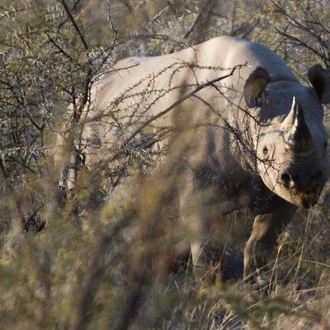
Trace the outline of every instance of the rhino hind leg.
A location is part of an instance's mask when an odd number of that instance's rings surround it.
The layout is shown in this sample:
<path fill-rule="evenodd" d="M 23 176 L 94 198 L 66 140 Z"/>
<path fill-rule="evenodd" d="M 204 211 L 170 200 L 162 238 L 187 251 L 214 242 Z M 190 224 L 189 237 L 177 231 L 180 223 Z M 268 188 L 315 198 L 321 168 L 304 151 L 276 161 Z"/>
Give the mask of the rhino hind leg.
<path fill-rule="evenodd" d="M 277 241 L 278 235 L 282 232 L 285 227 L 291 220 L 297 208 L 297 207 L 277 197 L 276 197 L 272 204 L 272 210 L 268 210 L 264 213 L 258 214 L 255 217 L 251 234 L 244 251 L 244 279 L 249 282 L 255 280 L 259 275 L 259 271 L 263 271 L 274 251 Z"/>

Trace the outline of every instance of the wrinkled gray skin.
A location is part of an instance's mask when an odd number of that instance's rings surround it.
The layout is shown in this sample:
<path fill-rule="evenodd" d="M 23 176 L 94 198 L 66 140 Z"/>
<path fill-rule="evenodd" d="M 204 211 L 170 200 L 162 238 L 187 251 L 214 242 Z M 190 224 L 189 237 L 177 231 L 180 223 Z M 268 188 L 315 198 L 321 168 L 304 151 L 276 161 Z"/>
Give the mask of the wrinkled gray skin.
<path fill-rule="evenodd" d="M 211 237 L 224 215 L 247 206 L 254 217 L 253 229 L 244 252 L 244 276 L 249 276 L 257 269 L 265 265 L 275 246 L 278 234 L 291 219 L 298 207 L 308 208 L 316 203 L 329 175 L 329 161 L 327 153 L 327 134 L 323 124 L 323 104 L 330 102 L 330 82 L 327 72 L 317 65 L 308 70 L 308 77 L 312 86 L 302 85 L 283 61 L 268 48 L 242 39 L 227 37 L 219 37 L 196 46 L 165 56 L 145 58 L 129 58 L 118 63 L 113 71 L 104 75 L 93 87 L 92 104 L 86 118 L 96 118 L 110 110 L 119 109 L 128 114 L 134 110 L 139 120 L 147 119 L 165 109 L 200 85 L 229 73 L 233 67 L 238 66 L 232 75 L 201 90 L 146 128 L 144 132 L 150 132 L 165 124 L 175 126 L 167 158 L 178 173 L 178 188 L 182 221 L 188 230 L 195 273 L 198 278 L 204 277 L 210 264 L 220 260 L 219 254 L 221 243 Z M 102 141 L 97 148 L 85 143 L 86 164 L 90 167 L 110 153 L 114 143 L 102 143 L 113 140 L 111 129 L 102 123 L 85 125 L 85 139 Z M 135 129 L 126 127 L 125 138 Z M 132 95 L 124 100 L 119 98 L 126 93 Z M 135 94 L 142 90 L 148 91 L 143 96 Z M 117 99 L 116 107 L 109 103 Z M 203 67 L 198 69 L 193 64 Z M 170 87 L 170 92 L 164 93 Z"/>

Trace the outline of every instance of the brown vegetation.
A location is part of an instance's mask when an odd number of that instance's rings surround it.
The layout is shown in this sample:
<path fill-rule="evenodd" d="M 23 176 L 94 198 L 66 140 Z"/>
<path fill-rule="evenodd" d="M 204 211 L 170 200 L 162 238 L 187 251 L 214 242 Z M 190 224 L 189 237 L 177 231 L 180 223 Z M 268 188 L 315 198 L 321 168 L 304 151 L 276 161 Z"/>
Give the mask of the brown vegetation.
<path fill-rule="evenodd" d="M 88 105 L 92 83 L 118 60 L 131 55 L 156 55 L 170 52 L 222 34 L 242 36 L 267 45 L 298 70 L 297 75 L 303 77 L 311 63 L 319 62 L 330 71 L 330 57 L 327 1 L 304 1 L 297 3 L 290 1 L 225 1 L 203 0 L 186 1 L 84 0 L 65 0 L 6 1 L 0 5 L 0 277 L 0 329 L 244 329 L 329 329 L 329 239 L 330 233 L 328 188 L 324 195 L 324 202 L 309 211 L 301 211 L 280 239 L 278 252 L 269 268 L 274 285 L 271 295 L 265 296 L 240 281 L 243 243 L 251 226 L 244 211 L 229 215 L 225 230 L 228 247 L 224 259 L 229 281 L 211 286 L 198 285 L 192 278 L 188 258 L 174 267 L 176 271 L 169 274 L 164 270 L 172 264 L 171 247 L 185 251 L 181 244 L 184 234 L 178 229 L 174 235 L 166 235 L 177 219 L 171 176 L 166 169 L 160 174 L 155 169 L 155 156 L 142 141 L 133 141 L 107 160 L 107 176 L 81 171 L 84 157 L 72 147 L 72 141 L 78 139 L 82 108 Z M 74 189 L 64 195 L 57 191 L 57 185 L 63 163 L 73 171 Z M 52 149 L 56 148 L 56 134 L 63 129 L 63 123 L 69 135 L 65 156 L 60 163 L 54 161 Z"/>

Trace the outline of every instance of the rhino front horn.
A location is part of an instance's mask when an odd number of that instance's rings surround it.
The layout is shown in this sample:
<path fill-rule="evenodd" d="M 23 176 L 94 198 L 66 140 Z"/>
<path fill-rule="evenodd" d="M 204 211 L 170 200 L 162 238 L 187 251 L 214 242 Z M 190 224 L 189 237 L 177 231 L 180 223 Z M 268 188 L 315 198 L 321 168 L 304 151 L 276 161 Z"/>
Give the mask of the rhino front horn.
<path fill-rule="evenodd" d="M 283 123 L 286 127 L 288 131 L 287 136 L 286 142 L 289 148 L 296 154 L 302 156 L 312 153 L 316 149 L 316 144 L 314 139 L 307 124 L 302 107 L 296 102 L 296 98 L 293 97 L 292 107 L 284 122 Z"/>

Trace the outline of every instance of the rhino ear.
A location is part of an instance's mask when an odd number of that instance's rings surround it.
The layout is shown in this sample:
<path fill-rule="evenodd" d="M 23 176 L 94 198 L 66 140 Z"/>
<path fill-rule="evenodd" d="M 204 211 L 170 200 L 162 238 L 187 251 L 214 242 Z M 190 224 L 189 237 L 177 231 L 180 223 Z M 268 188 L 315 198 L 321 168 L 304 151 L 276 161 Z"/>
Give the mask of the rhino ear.
<path fill-rule="evenodd" d="M 322 104 L 326 104 L 330 103 L 330 80 L 328 72 L 322 68 L 323 67 L 319 64 L 312 66 L 308 71 L 308 77 L 318 96 Z"/>
<path fill-rule="evenodd" d="M 269 76 L 268 71 L 261 67 L 257 67 L 251 74 L 246 81 L 244 88 L 244 95 L 246 103 L 249 108 L 260 107 L 264 103 L 266 99 L 265 90 L 270 80 Z"/>

